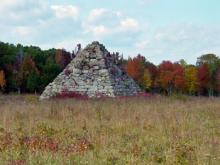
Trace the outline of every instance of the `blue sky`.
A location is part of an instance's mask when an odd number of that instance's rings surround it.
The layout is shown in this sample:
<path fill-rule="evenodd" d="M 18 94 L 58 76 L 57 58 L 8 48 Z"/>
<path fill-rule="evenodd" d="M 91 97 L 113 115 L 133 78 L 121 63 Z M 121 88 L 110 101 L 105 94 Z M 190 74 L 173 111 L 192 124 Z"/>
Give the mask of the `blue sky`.
<path fill-rule="evenodd" d="M 206 53 L 213 53 L 220 55 L 220 0 L 171 0 L 173 1 L 162 0 L 70 0 L 0 0 L 0 40 L 6 42 L 15 43 L 21 43 L 27 45 L 37 45 L 44 49 L 55 47 L 58 48 L 64 48 L 68 50 L 73 50 L 76 44 L 80 42 L 84 46 L 93 41 L 97 40 L 104 44 L 109 51 L 118 51 L 126 57 L 130 56 L 133 57 L 139 53 L 145 56 L 148 60 L 157 64 L 164 60 L 177 61 L 184 58 L 188 63 L 195 63 L 197 57 Z"/>

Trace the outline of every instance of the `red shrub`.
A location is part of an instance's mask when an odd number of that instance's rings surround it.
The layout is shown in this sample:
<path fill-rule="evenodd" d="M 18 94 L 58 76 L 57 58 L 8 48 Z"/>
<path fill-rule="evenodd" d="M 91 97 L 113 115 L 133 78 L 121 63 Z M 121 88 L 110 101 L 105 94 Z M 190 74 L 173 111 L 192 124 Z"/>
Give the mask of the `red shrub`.
<path fill-rule="evenodd" d="M 79 139 L 78 141 L 69 146 L 65 149 L 64 148 L 64 152 L 66 155 L 74 153 L 72 154 L 83 154 L 90 149 L 94 148 L 93 147 L 91 143 L 86 139 Z"/>
<path fill-rule="evenodd" d="M 119 96 L 118 98 L 122 99 L 133 98 L 149 98 L 153 96 L 152 94 L 144 92 L 139 92 L 135 95 L 129 96 Z"/>
<path fill-rule="evenodd" d="M 26 161 L 24 160 L 12 160 L 14 161 L 9 161 L 11 162 L 7 165 L 25 165 L 26 163 Z"/>
<path fill-rule="evenodd" d="M 24 146 L 33 151 L 38 151 L 36 150 L 45 151 L 50 151 L 54 152 L 58 151 L 58 143 L 54 140 L 50 138 L 36 137 L 24 137 L 22 143 L 23 141 Z"/>
<path fill-rule="evenodd" d="M 87 97 L 89 96 L 85 95 L 75 92 L 67 92 L 69 91 L 65 92 L 64 91 L 62 92 L 55 97 L 58 98 L 63 99 L 72 98 L 81 99 L 84 100 L 89 98 Z"/>
<path fill-rule="evenodd" d="M 12 134 L 7 132 L 4 132 L 4 134 L 0 136 L 0 151 L 2 151 L 12 147 L 13 141 Z"/>

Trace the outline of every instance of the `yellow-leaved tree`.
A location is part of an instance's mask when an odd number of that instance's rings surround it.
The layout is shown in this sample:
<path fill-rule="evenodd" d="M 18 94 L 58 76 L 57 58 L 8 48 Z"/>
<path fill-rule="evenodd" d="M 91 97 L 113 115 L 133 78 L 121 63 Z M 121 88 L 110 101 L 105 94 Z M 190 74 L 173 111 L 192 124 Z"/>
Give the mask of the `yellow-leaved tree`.
<path fill-rule="evenodd" d="M 152 82 L 150 73 L 148 69 L 145 69 L 144 72 L 142 80 L 142 84 L 145 90 L 149 90 L 151 87 Z"/>
<path fill-rule="evenodd" d="M 6 83 L 5 78 L 5 74 L 3 70 L 0 70 L 0 89 L 3 89 L 5 87 Z"/>
<path fill-rule="evenodd" d="M 198 73 L 198 69 L 194 66 L 189 66 L 185 68 L 185 74 L 186 84 L 186 88 L 187 92 L 191 95 L 195 94 L 198 89 L 198 79 L 197 77 Z"/>

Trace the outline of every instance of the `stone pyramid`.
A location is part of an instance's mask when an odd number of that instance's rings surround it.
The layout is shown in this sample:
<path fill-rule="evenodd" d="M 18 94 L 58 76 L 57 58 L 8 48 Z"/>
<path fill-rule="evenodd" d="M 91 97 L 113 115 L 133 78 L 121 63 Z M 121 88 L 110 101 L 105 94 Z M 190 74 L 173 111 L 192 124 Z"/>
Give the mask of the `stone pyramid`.
<path fill-rule="evenodd" d="M 98 42 L 93 42 L 84 49 L 78 52 L 76 56 L 67 66 L 55 79 L 55 80 L 46 87 L 44 91 L 40 97 L 40 100 L 47 99 L 58 96 L 63 93 L 68 94 L 73 94 L 73 93 L 91 98 L 92 97 L 102 97 L 100 96 L 108 97 L 125 96 L 129 96 L 136 95 L 140 90 L 139 86 L 135 82 L 132 78 L 131 78 L 124 72 L 120 68 L 117 64 L 117 59 L 107 51 L 103 45 Z"/>

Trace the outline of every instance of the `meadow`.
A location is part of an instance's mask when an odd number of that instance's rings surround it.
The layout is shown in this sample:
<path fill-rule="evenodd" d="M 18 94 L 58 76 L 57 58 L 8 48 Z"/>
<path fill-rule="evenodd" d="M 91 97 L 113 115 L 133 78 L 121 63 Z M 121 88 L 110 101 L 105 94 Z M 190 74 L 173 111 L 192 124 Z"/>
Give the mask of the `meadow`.
<path fill-rule="evenodd" d="M 10 95 L 6 96 L 0 96 L 0 165 L 73 165 L 71 164 L 111 165 L 117 164 L 122 165 L 147 165 L 163 164 L 166 165 L 220 165 L 220 98 L 190 97 L 180 96 L 172 97 L 154 96 L 150 97 L 111 99 L 91 100 L 76 100 L 72 99 L 43 101 L 39 102 L 37 96 L 31 95 Z"/>

